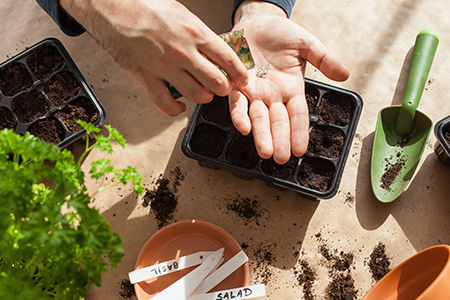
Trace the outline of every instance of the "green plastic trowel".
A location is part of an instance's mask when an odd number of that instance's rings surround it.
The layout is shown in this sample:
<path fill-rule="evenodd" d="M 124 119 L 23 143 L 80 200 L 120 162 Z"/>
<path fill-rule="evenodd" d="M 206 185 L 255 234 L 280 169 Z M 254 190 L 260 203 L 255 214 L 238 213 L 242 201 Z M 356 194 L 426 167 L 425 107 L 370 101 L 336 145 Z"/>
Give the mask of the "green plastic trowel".
<path fill-rule="evenodd" d="M 378 200 L 385 203 L 392 202 L 401 195 L 408 185 L 418 165 L 433 125 L 431 119 L 417 109 L 423 92 L 439 41 L 438 35 L 433 30 L 423 30 L 417 36 L 403 99 L 401 106 L 390 106 L 383 109 L 379 112 L 374 138 L 371 162 L 371 183 L 374 194 Z"/>

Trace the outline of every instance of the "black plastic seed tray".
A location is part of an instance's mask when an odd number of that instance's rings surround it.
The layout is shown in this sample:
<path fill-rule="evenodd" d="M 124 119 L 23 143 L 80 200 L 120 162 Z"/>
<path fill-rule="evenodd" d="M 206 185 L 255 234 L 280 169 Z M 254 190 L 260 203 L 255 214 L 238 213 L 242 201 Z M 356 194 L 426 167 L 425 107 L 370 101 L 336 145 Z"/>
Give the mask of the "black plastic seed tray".
<path fill-rule="evenodd" d="M 292 156 L 286 164 L 278 165 L 271 159 L 261 159 L 257 154 L 252 135 L 242 136 L 233 125 L 229 114 L 228 97 L 215 97 L 213 101 L 207 104 L 198 104 L 195 108 L 182 142 L 182 149 L 185 155 L 199 161 L 200 165 L 215 168 L 223 168 L 242 178 L 249 179 L 256 178 L 264 181 L 279 188 L 293 190 L 309 198 L 329 199 L 337 193 L 342 175 L 361 113 L 363 104 L 362 98 L 356 93 L 309 79 L 305 79 L 306 96 L 310 115 L 310 139 L 307 153 L 299 158 Z"/>
<path fill-rule="evenodd" d="M 434 133 L 437 139 L 434 149 L 435 153 L 440 161 L 447 165 L 450 165 L 450 116 L 442 119 L 435 124 L 434 129 Z"/>
<path fill-rule="evenodd" d="M 92 91 L 68 53 L 60 41 L 53 38 L 48 38 L 34 45 L 4 62 L 0 66 L 0 129 L 9 128 L 20 134 L 31 133 L 39 138 L 64 148 L 87 134 L 75 121 L 82 120 L 93 124 L 99 128 L 104 122 L 106 117 L 106 112 Z"/>

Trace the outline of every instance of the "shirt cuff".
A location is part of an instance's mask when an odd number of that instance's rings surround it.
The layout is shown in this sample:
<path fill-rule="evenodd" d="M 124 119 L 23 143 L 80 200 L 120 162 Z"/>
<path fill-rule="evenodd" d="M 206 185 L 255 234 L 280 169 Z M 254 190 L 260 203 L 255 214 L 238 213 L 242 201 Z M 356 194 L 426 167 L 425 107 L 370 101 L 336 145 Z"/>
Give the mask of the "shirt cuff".
<path fill-rule="evenodd" d="M 296 1 L 297 0 L 259 0 L 261 1 L 268 2 L 276 5 L 283 9 L 288 17 L 288 18 L 291 16 L 293 7 Z M 232 13 L 232 23 L 234 26 L 234 19 L 236 11 L 240 4 L 244 2 L 246 0 L 235 0 Z"/>
<path fill-rule="evenodd" d="M 36 0 L 41 7 L 45 11 L 50 15 L 55 22 L 64 33 L 69 36 L 76 36 L 80 35 L 85 32 L 85 29 L 76 21 L 65 12 L 62 9 L 59 4 L 59 0 Z"/>

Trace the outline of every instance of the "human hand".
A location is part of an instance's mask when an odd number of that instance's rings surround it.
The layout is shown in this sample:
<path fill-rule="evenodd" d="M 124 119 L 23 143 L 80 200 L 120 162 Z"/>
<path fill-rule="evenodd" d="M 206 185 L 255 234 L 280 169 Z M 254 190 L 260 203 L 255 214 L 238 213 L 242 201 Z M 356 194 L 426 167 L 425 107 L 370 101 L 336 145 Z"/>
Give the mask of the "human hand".
<path fill-rule="evenodd" d="M 252 131 L 258 153 L 261 157 L 266 159 L 273 156 L 275 162 L 282 164 L 286 163 L 292 154 L 299 157 L 306 153 L 309 137 L 309 121 L 308 110 L 305 97 L 304 74 L 307 61 L 332 80 L 343 81 L 349 77 L 349 71 L 339 61 L 316 37 L 294 22 L 286 18 L 285 12 L 271 4 L 257 1 L 248 1 L 255 5 L 265 5 L 273 13 L 267 14 L 262 10 L 244 12 L 247 8 L 242 4 L 243 11 L 239 12 L 239 8 L 236 15 L 238 19 L 233 30 L 244 29 L 245 35 L 256 65 L 255 69 L 249 70 L 250 80 L 246 87 L 235 87 L 229 97 L 231 117 L 236 128 L 244 135 L 248 134 Z"/>
<path fill-rule="evenodd" d="M 61 7 L 84 27 L 87 31 L 104 49 L 109 56 L 144 88 L 148 96 L 156 107 L 165 114 L 175 116 L 185 111 L 186 105 L 172 97 L 164 82 L 169 82 L 187 99 L 197 103 L 206 103 L 212 100 L 214 94 L 225 96 L 229 94 L 233 85 L 245 86 L 249 80 L 247 71 L 231 48 L 199 19 L 180 3 L 173 0 L 60 0 Z M 223 74 L 217 66 L 227 73 L 228 77 Z"/>

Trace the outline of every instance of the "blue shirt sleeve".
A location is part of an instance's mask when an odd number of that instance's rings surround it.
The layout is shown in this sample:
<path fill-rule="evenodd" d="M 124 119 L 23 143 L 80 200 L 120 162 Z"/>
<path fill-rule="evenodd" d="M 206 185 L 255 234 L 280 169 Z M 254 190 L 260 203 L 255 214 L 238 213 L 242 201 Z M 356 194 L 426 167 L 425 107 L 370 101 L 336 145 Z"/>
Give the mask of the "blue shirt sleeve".
<path fill-rule="evenodd" d="M 290 17 L 292 12 L 293 7 L 296 1 L 297 0 L 260 0 L 263 1 L 268 2 L 277 5 L 284 10 L 288 17 Z M 235 0 L 232 13 L 232 24 L 234 24 L 234 21 L 235 13 L 240 4 L 246 0 Z"/>
<path fill-rule="evenodd" d="M 66 34 L 70 36 L 76 36 L 80 35 L 85 32 L 85 29 L 77 22 L 61 9 L 59 5 L 59 0 L 36 0 L 39 5 L 50 15 L 62 31 Z"/>

